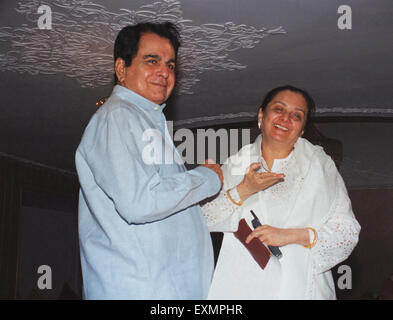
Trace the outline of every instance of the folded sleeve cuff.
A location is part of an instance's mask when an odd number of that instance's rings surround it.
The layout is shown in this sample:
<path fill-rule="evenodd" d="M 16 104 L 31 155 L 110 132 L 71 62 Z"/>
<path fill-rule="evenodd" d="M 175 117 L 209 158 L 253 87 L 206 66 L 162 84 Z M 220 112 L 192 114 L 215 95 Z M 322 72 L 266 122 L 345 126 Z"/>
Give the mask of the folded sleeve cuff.
<path fill-rule="evenodd" d="M 201 166 L 199 166 L 193 170 L 197 171 L 200 174 L 205 177 L 208 183 L 209 189 L 209 196 L 212 196 L 216 194 L 220 191 L 221 187 L 221 183 L 218 175 L 212 170 L 208 168 Z"/>

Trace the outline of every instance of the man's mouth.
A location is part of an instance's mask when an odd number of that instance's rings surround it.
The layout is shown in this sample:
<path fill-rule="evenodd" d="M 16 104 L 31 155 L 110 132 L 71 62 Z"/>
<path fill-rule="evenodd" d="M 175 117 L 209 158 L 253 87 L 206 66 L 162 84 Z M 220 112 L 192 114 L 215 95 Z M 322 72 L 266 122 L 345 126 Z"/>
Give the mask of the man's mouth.
<path fill-rule="evenodd" d="M 274 124 L 274 127 L 282 130 L 287 132 L 289 129 L 282 126 L 278 124 Z"/>
<path fill-rule="evenodd" d="M 156 82 L 151 84 L 158 86 L 165 88 L 167 85 L 166 83 L 162 83 Z"/>

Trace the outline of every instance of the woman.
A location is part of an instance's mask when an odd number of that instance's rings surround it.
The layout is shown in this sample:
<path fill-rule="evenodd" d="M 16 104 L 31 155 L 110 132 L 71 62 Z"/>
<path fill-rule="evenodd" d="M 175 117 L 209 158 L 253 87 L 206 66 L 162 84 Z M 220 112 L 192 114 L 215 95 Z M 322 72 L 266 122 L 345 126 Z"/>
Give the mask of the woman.
<path fill-rule="evenodd" d="M 315 108 L 312 98 L 303 90 L 290 86 L 285 86 L 271 90 L 264 99 L 258 113 L 258 123 L 261 133 L 253 144 L 245 146 L 235 155 L 230 157 L 222 167 L 224 178 L 224 187 L 219 196 L 202 208 L 210 231 L 223 231 L 224 236 L 208 299 L 336 299 L 333 279 L 330 269 L 348 257 L 357 243 L 360 227 L 354 216 L 344 183 L 332 160 L 319 146 L 314 146 L 302 137 L 307 120 Z M 257 263 L 244 246 L 233 234 L 237 229 L 240 219 L 244 218 L 252 230 L 250 209 L 254 212 L 262 224 L 249 235 L 246 242 L 256 237 L 266 245 L 280 247 L 283 256 L 279 259 L 272 255 L 264 271 Z"/>

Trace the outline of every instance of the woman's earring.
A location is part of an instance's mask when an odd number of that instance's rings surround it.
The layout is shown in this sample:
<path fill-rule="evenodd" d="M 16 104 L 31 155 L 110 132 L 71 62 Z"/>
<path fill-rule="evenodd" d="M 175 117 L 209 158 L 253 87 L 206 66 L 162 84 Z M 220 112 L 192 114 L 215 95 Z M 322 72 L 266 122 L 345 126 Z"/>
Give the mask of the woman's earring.
<path fill-rule="evenodd" d="M 261 127 L 261 123 L 262 122 L 258 121 L 258 126 L 259 130 Z"/>

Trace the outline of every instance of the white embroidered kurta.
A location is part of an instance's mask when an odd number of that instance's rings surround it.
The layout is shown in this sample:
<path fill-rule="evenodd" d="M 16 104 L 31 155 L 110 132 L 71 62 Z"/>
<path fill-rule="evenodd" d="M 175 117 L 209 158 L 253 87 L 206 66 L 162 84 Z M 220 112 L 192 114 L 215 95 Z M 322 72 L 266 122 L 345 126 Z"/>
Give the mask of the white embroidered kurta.
<path fill-rule="evenodd" d="M 352 211 L 351 204 L 343 181 L 331 158 L 318 146 L 313 145 L 303 138 L 299 138 L 289 156 L 284 159 L 275 159 L 272 168 L 273 172 L 285 174 L 285 180 L 248 198 L 241 207 L 234 205 L 227 197 L 225 191 L 236 186 L 242 181 L 247 168 L 252 162 L 262 162 L 266 168 L 267 166 L 261 155 L 261 135 L 254 143 L 244 147 L 235 155 L 229 158 L 222 167 L 224 178 L 224 186 L 219 196 L 202 207 L 210 232 L 218 231 L 225 232 L 208 299 L 336 299 L 333 279 L 330 269 L 348 257 L 358 242 L 360 227 Z M 279 248 L 284 255 L 280 260 L 272 256 L 263 271 L 247 250 L 233 234 L 237 229 L 239 220 L 244 217 L 252 230 L 250 209 L 254 211 L 261 223 L 279 228 L 302 228 L 310 226 L 318 231 L 318 241 L 311 250 L 296 244 L 290 244 Z M 310 239 L 313 240 L 313 234 L 310 230 Z"/>

